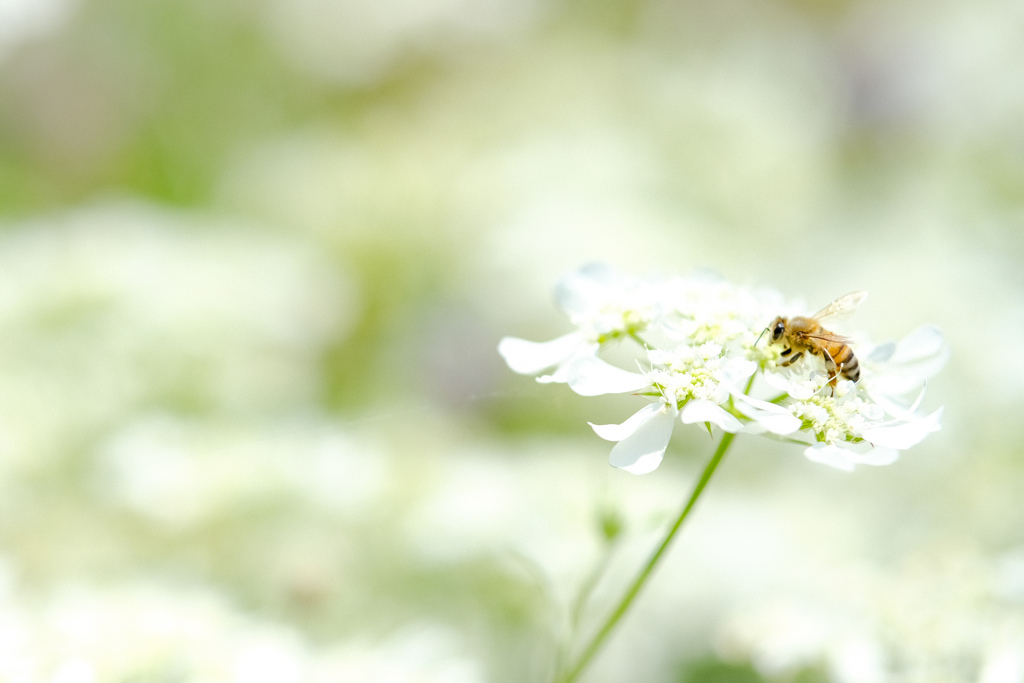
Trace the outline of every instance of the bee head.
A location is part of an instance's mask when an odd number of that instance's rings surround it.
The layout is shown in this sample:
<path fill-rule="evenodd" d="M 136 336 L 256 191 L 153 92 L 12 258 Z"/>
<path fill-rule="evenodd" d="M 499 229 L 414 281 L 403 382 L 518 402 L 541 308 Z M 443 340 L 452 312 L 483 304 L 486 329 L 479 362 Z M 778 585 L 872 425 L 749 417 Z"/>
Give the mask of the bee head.
<path fill-rule="evenodd" d="M 769 327 L 772 343 L 777 342 L 782 338 L 785 333 L 787 319 L 780 316 L 773 320 Z"/>

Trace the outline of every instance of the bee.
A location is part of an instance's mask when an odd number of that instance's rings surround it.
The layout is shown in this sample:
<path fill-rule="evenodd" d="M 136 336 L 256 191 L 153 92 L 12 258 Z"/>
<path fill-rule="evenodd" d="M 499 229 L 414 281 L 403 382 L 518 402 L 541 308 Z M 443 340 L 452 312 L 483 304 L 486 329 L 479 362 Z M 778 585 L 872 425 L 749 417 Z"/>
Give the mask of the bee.
<path fill-rule="evenodd" d="M 834 393 L 838 376 L 842 376 L 856 382 L 860 379 L 859 363 L 850 346 L 847 338 L 837 335 L 823 327 L 823 323 L 845 320 L 867 298 L 867 291 L 856 291 L 837 299 L 811 317 L 776 317 L 769 326 L 771 337 L 770 343 L 784 343 L 786 348 L 781 355 L 786 359 L 779 365 L 786 367 L 802 358 L 805 352 L 815 356 L 823 356 L 829 376 L 829 382 Z"/>

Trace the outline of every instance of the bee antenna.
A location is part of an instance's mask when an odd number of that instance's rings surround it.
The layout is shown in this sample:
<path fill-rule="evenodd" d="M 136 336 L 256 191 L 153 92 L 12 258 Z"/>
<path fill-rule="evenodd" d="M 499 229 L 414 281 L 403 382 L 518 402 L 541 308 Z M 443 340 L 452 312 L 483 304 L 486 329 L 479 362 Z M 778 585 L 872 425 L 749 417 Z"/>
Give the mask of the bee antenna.
<path fill-rule="evenodd" d="M 768 327 L 765 327 L 755 342 L 753 346 L 756 347 L 757 344 L 763 336 L 768 330 Z"/>

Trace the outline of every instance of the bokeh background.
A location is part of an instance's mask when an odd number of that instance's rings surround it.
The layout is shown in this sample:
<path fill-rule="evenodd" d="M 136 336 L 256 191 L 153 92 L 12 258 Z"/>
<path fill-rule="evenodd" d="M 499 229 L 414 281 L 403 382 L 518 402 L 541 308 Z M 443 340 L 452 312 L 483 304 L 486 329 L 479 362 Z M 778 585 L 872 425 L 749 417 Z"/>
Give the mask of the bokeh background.
<path fill-rule="evenodd" d="M 588 399 L 511 374 L 494 351 L 503 334 L 546 340 L 568 330 L 550 296 L 558 277 L 590 261 L 605 261 L 628 273 L 716 271 L 738 283 L 771 286 L 816 308 L 852 289 L 872 292 L 856 320 L 875 340 L 897 339 L 926 321 L 942 326 L 953 349 L 949 367 L 932 381 L 924 407 L 946 406 L 944 428 L 891 467 L 842 473 L 805 461 L 796 448 L 740 438 L 671 555 L 588 675 L 590 681 L 871 683 L 1024 682 L 1024 62 L 1024 5 L 1013 0 L 772 0 L 218 0 L 0 0 L 0 680 L 29 683 L 421 681 L 455 683 L 545 681 L 572 619 L 571 600 L 603 556 L 612 558 L 579 625 L 591 630 L 685 496 L 712 444 L 698 429 L 678 431 L 663 467 L 645 478 L 614 471 L 586 422 L 619 422 L 637 408 L 630 397 Z"/>

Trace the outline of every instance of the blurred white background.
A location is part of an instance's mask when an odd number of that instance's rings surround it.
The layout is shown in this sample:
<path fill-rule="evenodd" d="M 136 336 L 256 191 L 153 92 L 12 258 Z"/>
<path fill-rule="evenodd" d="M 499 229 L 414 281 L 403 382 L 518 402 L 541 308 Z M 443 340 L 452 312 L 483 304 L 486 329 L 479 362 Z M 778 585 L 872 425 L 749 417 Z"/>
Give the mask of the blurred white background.
<path fill-rule="evenodd" d="M 687 531 L 591 672 L 588 681 L 1024 682 L 1024 454 L 1020 418 L 1024 400 L 1024 160 L 1024 5 L 1006 0 L 869 2 L 392 0 L 248 0 L 135 3 L 123 0 L 0 0 L 0 680 L 65 683 L 121 681 L 544 681 L 568 601 L 602 553 L 601 515 L 617 514 L 626 531 L 584 624 L 595 624 L 685 495 L 711 444 L 698 430 L 679 430 L 662 469 L 641 478 L 614 470 L 586 422 L 618 421 L 632 412 L 624 396 L 594 402 L 508 372 L 494 350 L 503 334 L 546 340 L 569 329 L 551 301 L 556 279 L 586 262 L 603 261 L 632 274 L 716 271 L 738 283 L 774 287 L 816 309 L 851 289 L 871 291 L 856 320 L 875 340 L 897 339 L 926 321 L 942 326 L 954 351 L 948 368 L 930 383 L 927 404 L 946 407 L 943 430 L 890 467 L 840 473 L 806 462 L 795 449 L 738 441 Z"/>

